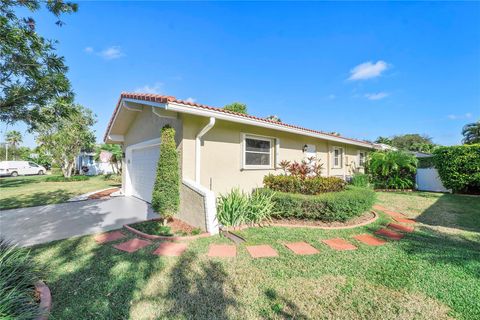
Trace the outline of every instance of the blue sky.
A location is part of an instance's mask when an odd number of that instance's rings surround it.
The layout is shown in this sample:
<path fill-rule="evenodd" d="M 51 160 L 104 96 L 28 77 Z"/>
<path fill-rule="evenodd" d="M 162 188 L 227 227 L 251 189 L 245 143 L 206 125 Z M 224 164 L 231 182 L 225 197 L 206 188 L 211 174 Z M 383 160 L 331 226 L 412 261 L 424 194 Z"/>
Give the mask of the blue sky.
<path fill-rule="evenodd" d="M 105 128 L 121 91 L 134 91 L 166 94 L 214 106 L 222 106 L 235 100 L 246 103 L 251 114 L 259 116 L 277 115 L 285 122 L 325 131 L 336 131 L 345 136 L 372 140 L 376 137 L 407 133 L 428 134 L 437 143 L 448 145 L 460 143 L 462 125 L 480 118 L 480 3 L 382 2 L 349 3 L 343 2 L 304 3 L 272 2 L 171 3 L 157 2 L 79 2 L 79 13 L 62 17 L 66 25 L 57 28 L 54 16 L 43 11 L 34 15 L 38 23 L 38 31 L 46 37 L 59 40 L 58 52 L 65 56 L 77 102 L 93 109 L 99 118 L 95 128 L 98 140 L 102 139 Z M 33 136 L 25 137 L 25 145 L 34 146 Z M 24 131 L 24 125 L 16 125 L 17 129 Z"/>

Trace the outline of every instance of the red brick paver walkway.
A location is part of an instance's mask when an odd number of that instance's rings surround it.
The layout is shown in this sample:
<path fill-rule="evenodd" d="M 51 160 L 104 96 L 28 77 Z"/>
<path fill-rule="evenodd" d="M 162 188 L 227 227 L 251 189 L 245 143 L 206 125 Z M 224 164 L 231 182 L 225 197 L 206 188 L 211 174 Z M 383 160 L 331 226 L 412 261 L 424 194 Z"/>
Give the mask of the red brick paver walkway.
<path fill-rule="evenodd" d="M 385 240 L 375 237 L 369 234 L 361 234 L 359 235 L 353 236 L 353 238 L 367 245 L 374 246 L 379 246 L 385 244 L 386 242 Z"/>
<path fill-rule="evenodd" d="M 236 255 L 236 246 L 234 245 L 218 245 L 212 244 L 209 249 L 208 256 L 211 257 L 235 257 Z"/>
<path fill-rule="evenodd" d="M 146 240 L 142 240 L 135 238 L 131 239 L 131 240 L 112 246 L 122 251 L 128 252 L 131 253 L 151 244 L 151 242 Z"/>
<path fill-rule="evenodd" d="M 179 256 L 187 249 L 187 245 L 188 244 L 184 243 L 162 242 L 158 247 L 153 253 L 153 254 L 163 256 Z"/>
<path fill-rule="evenodd" d="M 414 224 L 416 221 L 412 219 L 404 218 L 394 217 L 394 220 L 401 223 Z"/>
<path fill-rule="evenodd" d="M 335 250 L 341 250 L 339 251 L 348 250 L 355 250 L 358 248 L 346 240 L 339 238 L 332 238 L 334 239 L 331 239 L 321 240 L 330 247 Z"/>
<path fill-rule="evenodd" d="M 98 244 L 102 244 L 120 239 L 125 237 L 125 235 L 119 231 L 114 231 L 112 232 L 99 234 L 94 237 L 94 239 Z"/>
<path fill-rule="evenodd" d="M 403 238 L 405 236 L 402 234 L 389 229 L 384 228 L 375 232 L 375 234 L 384 236 L 389 238 L 393 240 L 399 240 Z"/>
<path fill-rule="evenodd" d="M 305 242 L 297 242 L 293 243 L 289 243 L 285 244 L 285 246 L 296 254 L 299 255 L 311 255 L 319 253 L 319 251 L 315 248 L 309 244 Z"/>
<path fill-rule="evenodd" d="M 254 258 L 275 257 L 279 256 L 278 255 L 278 254 L 271 246 L 267 245 L 258 245 L 254 246 L 247 246 L 246 248 L 250 255 Z"/>
<path fill-rule="evenodd" d="M 410 233 L 414 231 L 414 227 L 412 226 L 408 226 L 395 223 L 389 223 L 388 226 L 389 228 L 394 229 L 396 230 L 405 232 Z"/>

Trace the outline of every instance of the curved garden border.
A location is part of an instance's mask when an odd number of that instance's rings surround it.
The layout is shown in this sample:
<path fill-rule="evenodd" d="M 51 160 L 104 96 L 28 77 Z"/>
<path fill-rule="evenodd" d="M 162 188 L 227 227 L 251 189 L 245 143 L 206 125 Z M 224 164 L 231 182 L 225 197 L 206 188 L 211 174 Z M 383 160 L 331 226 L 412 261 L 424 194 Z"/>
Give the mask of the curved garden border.
<path fill-rule="evenodd" d="M 49 318 L 49 314 L 52 306 L 52 300 L 51 293 L 49 288 L 44 282 L 40 280 L 35 285 L 35 289 L 37 293 L 38 293 L 40 298 L 40 302 L 39 307 L 41 311 L 41 315 L 35 319 L 38 320 L 46 320 Z"/>
<path fill-rule="evenodd" d="M 204 238 L 212 236 L 208 233 L 203 233 L 198 235 L 188 236 L 168 236 L 152 235 L 144 233 L 138 230 L 127 224 L 126 224 L 122 226 L 124 227 L 124 228 L 140 237 L 151 240 L 157 240 L 178 241 L 188 241 L 200 238 Z M 157 219 L 150 219 L 153 220 L 159 220 Z"/>
<path fill-rule="evenodd" d="M 242 230 L 253 227 L 253 228 L 258 227 L 275 227 L 298 228 L 302 228 L 319 229 L 332 230 L 351 229 L 363 226 L 370 224 L 374 222 L 379 218 L 379 214 L 371 209 L 370 211 L 374 216 L 370 219 L 354 225 L 344 226 L 337 226 L 327 227 L 321 226 L 305 225 L 282 223 L 271 223 L 267 225 L 263 226 L 252 226 L 244 225 L 236 227 L 230 227 L 227 229 L 222 229 L 224 230 L 233 231 L 237 231 Z"/>

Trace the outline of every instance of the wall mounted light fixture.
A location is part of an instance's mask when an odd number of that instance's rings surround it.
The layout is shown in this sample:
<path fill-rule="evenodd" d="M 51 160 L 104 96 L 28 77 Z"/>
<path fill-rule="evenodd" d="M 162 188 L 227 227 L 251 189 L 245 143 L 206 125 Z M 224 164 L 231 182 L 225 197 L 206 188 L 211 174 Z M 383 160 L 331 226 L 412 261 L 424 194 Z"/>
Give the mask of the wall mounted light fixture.
<path fill-rule="evenodd" d="M 307 144 L 305 144 L 302 149 L 303 152 L 305 153 L 306 152 L 308 148 Z"/>

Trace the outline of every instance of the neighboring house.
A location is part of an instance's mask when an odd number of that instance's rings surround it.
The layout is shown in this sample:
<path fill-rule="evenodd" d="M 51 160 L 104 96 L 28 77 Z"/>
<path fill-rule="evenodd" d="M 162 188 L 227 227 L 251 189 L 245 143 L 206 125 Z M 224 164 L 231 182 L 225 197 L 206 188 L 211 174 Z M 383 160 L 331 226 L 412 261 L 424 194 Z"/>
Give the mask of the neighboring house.
<path fill-rule="evenodd" d="M 107 174 L 114 173 L 114 170 L 110 162 L 111 153 L 107 151 L 101 151 L 98 162 L 95 159 L 96 154 L 92 152 L 81 152 L 76 158 L 76 164 L 75 168 L 79 173 L 87 175 L 92 175 Z"/>
<path fill-rule="evenodd" d="M 298 161 L 314 156 L 323 164 L 323 176 L 336 176 L 347 180 L 354 172 L 363 172 L 363 166 L 367 153 L 376 147 L 371 143 L 343 137 L 248 115 L 240 114 L 221 109 L 179 100 L 174 97 L 149 94 L 122 93 L 106 131 L 104 139 L 105 143 L 121 144 L 125 153 L 122 175 L 122 191 L 127 195 L 132 195 L 150 203 L 156 172 L 156 167 L 159 156 L 160 129 L 167 124 L 176 129 L 176 140 L 179 152 L 182 182 L 181 189 L 181 200 L 179 217 L 189 223 L 213 233 L 218 231 L 215 221 L 215 201 L 218 194 L 228 192 L 235 187 L 248 191 L 262 186 L 263 177 L 270 173 L 280 173 L 279 163 L 283 160 Z"/>

